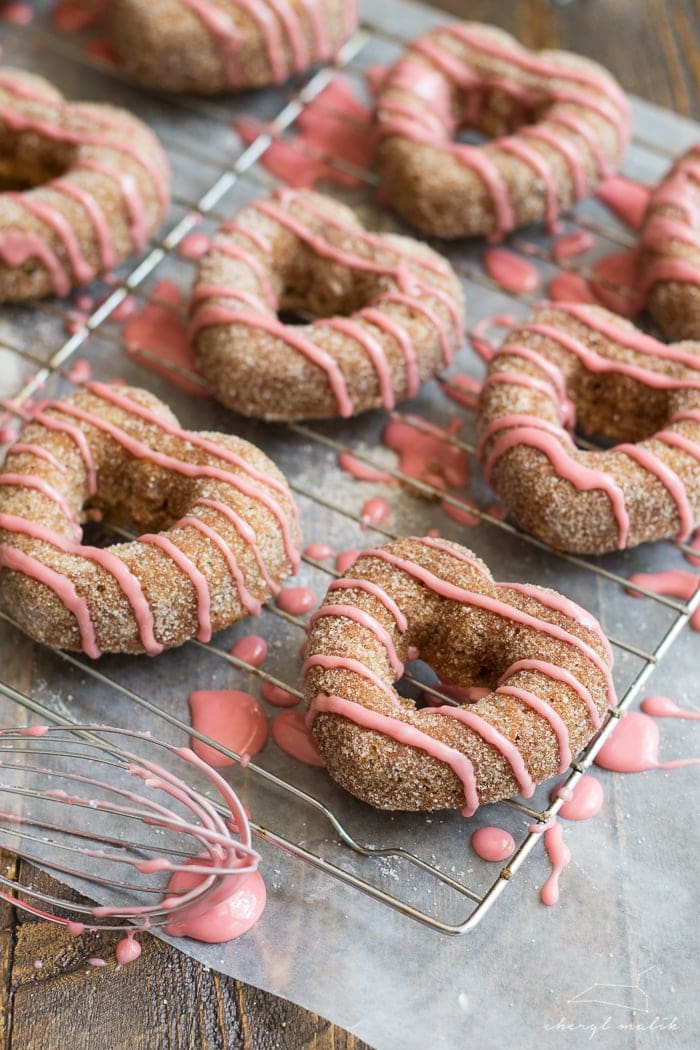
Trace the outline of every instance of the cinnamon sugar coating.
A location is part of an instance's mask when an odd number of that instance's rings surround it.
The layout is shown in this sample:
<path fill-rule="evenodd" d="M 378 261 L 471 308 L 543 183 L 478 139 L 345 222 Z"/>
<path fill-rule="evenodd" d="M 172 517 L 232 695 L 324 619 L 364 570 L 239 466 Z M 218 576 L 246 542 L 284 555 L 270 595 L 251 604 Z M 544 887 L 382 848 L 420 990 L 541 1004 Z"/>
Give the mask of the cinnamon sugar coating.
<path fill-rule="evenodd" d="M 0 193 L 0 300 L 18 300 L 51 294 L 66 296 L 72 287 L 89 282 L 96 274 L 108 271 L 131 255 L 140 252 L 165 215 L 169 201 L 170 167 L 156 138 L 140 120 L 123 110 L 100 104 L 67 102 L 45 79 L 19 70 L 0 70 L 0 188 L 13 186 L 13 191 Z"/>
<path fill-rule="evenodd" d="M 632 324 L 602 308 L 572 304 L 545 304 L 512 329 L 490 363 L 480 402 L 478 455 L 488 481 L 522 527 L 558 549 L 597 554 L 667 537 L 688 538 L 700 520 L 700 344 L 690 342 L 666 345 L 638 331 Z M 580 431 L 621 443 L 605 450 L 591 451 L 575 448 L 568 429 L 575 422 Z"/>
<path fill-rule="evenodd" d="M 206 95 L 282 83 L 291 76 L 300 74 L 316 63 L 330 60 L 357 25 L 356 0 L 285 0 L 281 3 L 240 0 L 112 0 L 109 6 L 110 24 L 110 42 L 123 68 L 141 82 L 162 90 L 197 93 Z"/>
<path fill-rule="evenodd" d="M 469 814 L 478 804 L 531 793 L 536 785 L 564 768 L 592 736 L 614 695 L 610 680 L 611 651 L 596 621 L 577 606 L 543 587 L 498 584 L 482 561 L 457 543 L 410 537 L 360 555 L 347 579 L 333 585 L 311 626 L 305 669 L 305 693 L 314 735 L 332 777 L 355 796 L 381 809 L 421 810 L 462 807 Z M 480 685 L 492 690 L 481 699 L 461 706 L 417 709 L 413 701 L 398 695 L 393 686 L 400 673 L 391 657 L 391 649 L 402 664 L 416 652 L 445 680 L 462 686 Z M 429 753 L 437 746 L 441 757 Z"/>
<path fill-rule="evenodd" d="M 553 228 L 558 212 L 587 194 L 619 165 L 629 134 L 629 105 L 619 85 L 603 67 L 581 56 L 561 51 L 530 52 L 502 30 L 475 22 L 460 22 L 438 27 L 413 42 L 386 75 L 376 100 L 376 117 L 380 138 L 376 162 L 384 190 L 394 208 L 410 223 L 428 233 L 447 238 L 488 234 L 498 237 L 525 224 L 543 219 Z M 473 128 L 493 141 L 477 146 L 463 143 L 457 138 L 463 128 Z"/>
<path fill-rule="evenodd" d="M 449 361 L 463 337 L 464 309 L 461 285 L 449 264 L 427 246 L 404 237 L 366 233 L 354 212 L 328 197 L 308 191 L 283 190 L 240 211 L 234 222 L 223 223 L 200 264 L 192 298 L 192 338 L 201 369 L 219 401 L 243 414 L 271 420 L 288 420 L 352 415 L 381 405 L 389 409 L 397 402 L 416 393 L 420 383 Z M 284 324 L 277 315 L 286 311 L 312 323 Z"/>
<path fill-rule="evenodd" d="M 676 340 L 689 339 L 700 340 L 700 145 L 695 145 L 676 161 L 652 193 L 640 235 L 640 281 L 647 294 L 646 306 L 668 338 Z"/>
<path fill-rule="evenodd" d="M 283 476 L 262 452 L 244 440 L 229 435 L 183 431 L 167 406 L 145 390 L 90 382 L 83 390 L 63 400 L 50 402 L 23 425 L 16 443 L 8 451 L 0 478 L 0 600 L 27 633 L 40 642 L 97 656 L 102 652 L 155 653 L 179 645 L 194 636 L 206 642 L 211 634 L 259 608 L 298 564 L 299 533 L 293 501 Z M 100 549 L 82 545 L 79 524 L 97 510 L 110 522 L 141 531 L 142 538 Z"/>

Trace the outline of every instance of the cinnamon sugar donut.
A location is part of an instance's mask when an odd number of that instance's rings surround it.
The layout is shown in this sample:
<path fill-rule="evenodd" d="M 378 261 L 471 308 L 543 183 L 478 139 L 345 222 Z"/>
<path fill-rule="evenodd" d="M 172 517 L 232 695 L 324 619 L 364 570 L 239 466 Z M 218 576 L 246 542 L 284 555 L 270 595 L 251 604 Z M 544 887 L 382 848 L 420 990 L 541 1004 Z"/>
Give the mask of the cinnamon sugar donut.
<path fill-rule="evenodd" d="M 258 614 L 261 604 L 298 565 L 298 529 L 293 501 L 282 475 L 260 450 L 238 438 L 223 434 L 183 431 L 169 408 L 145 390 L 90 382 L 77 395 L 47 403 L 24 424 L 17 442 L 9 449 L 0 478 L 0 599 L 27 633 L 39 641 L 97 658 L 103 652 L 156 654 L 194 637 L 207 642 L 213 633 L 248 614 Z M 113 521 L 145 530 L 138 540 L 101 549 L 82 545 L 79 520 L 88 518 L 87 509 L 100 511 Z"/>
<path fill-rule="evenodd" d="M 210 94 L 283 83 L 290 77 L 304 72 L 315 63 L 329 61 L 357 26 L 357 6 L 354 0 L 112 0 L 110 6 L 110 41 L 122 67 L 141 82 L 164 90 Z"/>
<path fill-rule="evenodd" d="M 413 42 L 386 76 L 375 103 L 380 142 L 376 162 L 384 189 L 393 207 L 412 224 L 427 233 L 450 238 L 486 234 L 496 238 L 527 223 L 544 219 L 554 227 L 559 210 L 584 196 L 617 167 L 626 147 L 629 130 L 629 106 L 621 87 L 606 70 L 586 58 L 563 51 L 529 52 L 503 30 L 477 23 L 463 22 L 439 27 Z M 493 140 L 477 147 L 455 141 L 461 129 L 469 126 Z"/>
<path fill-rule="evenodd" d="M 686 540 L 700 520 L 700 345 L 691 343 L 664 345 L 604 308 L 560 303 L 539 307 L 527 321 L 513 328 L 490 362 L 480 401 L 478 452 L 485 476 L 521 526 L 556 548 L 585 553 L 602 553 L 666 537 Z M 582 431 L 624 443 L 603 451 L 577 450 L 567 428 L 576 421 Z"/>
<path fill-rule="evenodd" d="M 273 197 L 245 207 L 234 222 L 223 224 L 200 264 L 192 299 L 194 348 L 204 375 L 220 402 L 244 414 L 275 421 L 352 415 L 381 405 L 390 410 L 398 400 L 415 396 L 421 382 L 450 360 L 453 350 L 461 345 L 463 332 L 463 299 L 461 287 L 449 264 L 427 246 L 397 235 L 366 233 L 352 210 L 327 197 L 307 191 L 281 190 Z M 281 310 L 316 319 L 309 324 L 284 324 L 277 315 Z"/>
<path fill-rule="evenodd" d="M 700 145 L 695 145 L 678 160 L 652 193 L 641 232 L 640 273 L 642 286 L 647 295 L 647 308 L 670 339 L 700 339 Z"/>
<path fill-rule="evenodd" d="M 100 104 L 67 102 L 46 80 L 24 71 L 5 68 L 0 73 L 0 186 L 22 187 L 18 191 L 0 193 L 0 300 L 18 300 L 50 294 L 65 296 L 73 286 L 85 284 L 99 273 L 105 273 L 131 255 L 139 253 L 164 216 L 169 203 L 169 166 L 157 140 L 143 123 L 122 109 Z"/>
<path fill-rule="evenodd" d="M 305 694 L 314 735 L 332 777 L 353 794 L 379 808 L 417 810 L 461 807 L 470 816 L 479 804 L 533 793 L 535 784 L 565 770 L 600 725 L 606 706 L 615 702 L 610 647 L 594 617 L 552 590 L 535 586 L 495 582 L 485 563 L 456 543 L 427 537 L 405 539 L 362 553 L 352 567 L 352 575 L 332 583 L 323 606 L 313 615 L 305 666 Z M 413 701 L 398 694 L 393 685 L 416 652 L 444 679 L 462 686 L 484 685 L 490 692 L 475 703 L 417 709 Z"/>

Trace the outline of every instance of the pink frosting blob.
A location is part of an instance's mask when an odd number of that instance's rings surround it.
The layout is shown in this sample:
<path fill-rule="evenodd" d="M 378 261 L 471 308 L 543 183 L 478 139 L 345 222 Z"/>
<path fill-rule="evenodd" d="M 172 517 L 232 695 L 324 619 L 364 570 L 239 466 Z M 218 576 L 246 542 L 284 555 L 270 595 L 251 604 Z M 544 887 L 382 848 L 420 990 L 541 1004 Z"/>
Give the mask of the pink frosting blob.
<path fill-rule="evenodd" d="M 471 840 L 472 847 L 479 857 L 490 862 L 500 862 L 511 856 L 515 849 L 515 843 L 512 835 L 505 830 L 495 827 L 483 827 L 473 833 Z"/>
<path fill-rule="evenodd" d="M 299 697 L 280 686 L 268 681 L 263 681 L 261 688 L 261 694 L 264 700 L 273 706 L 283 708 L 295 707 L 299 702 Z"/>
<path fill-rule="evenodd" d="M 189 699 L 193 728 L 247 759 L 258 753 L 266 744 L 268 736 L 268 724 L 266 715 L 258 701 L 248 693 L 235 690 L 204 690 L 191 693 Z M 198 739 L 192 738 L 192 748 L 199 757 L 214 768 L 222 768 L 233 764 L 233 760 Z"/>
<path fill-rule="evenodd" d="M 552 800 L 561 793 L 566 800 L 558 812 L 558 816 L 562 817 L 568 820 L 587 820 L 598 814 L 602 806 L 604 798 L 603 788 L 599 780 L 585 774 L 577 783 L 568 796 L 567 789 L 554 788 L 550 796 Z"/>
<path fill-rule="evenodd" d="M 651 192 L 648 188 L 633 180 L 617 175 L 605 179 L 598 187 L 596 193 L 597 198 L 617 216 L 625 225 L 634 230 L 640 229 L 649 203 Z"/>
<path fill-rule="evenodd" d="M 231 655 L 254 667 L 260 667 L 265 660 L 267 653 L 267 643 L 265 639 L 257 635 L 249 635 L 237 640 L 231 648 Z"/>
<path fill-rule="evenodd" d="M 634 248 L 609 254 L 596 262 L 593 267 L 594 276 L 590 282 L 594 296 L 605 306 L 624 317 L 633 317 L 644 307 L 645 296 L 638 286 L 638 249 Z"/>
<path fill-rule="evenodd" d="M 622 717 L 611 735 L 596 756 L 595 763 L 602 768 L 616 772 L 633 773 L 654 769 L 671 769 L 698 763 L 700 760 L 695 758 L 674 760 L 661 763 L 658 761 L 659 739 L 659 729 L 653 720 L 640 712 L 631 711 Z"/>
<path fill-rule="evenodd" d="M 518 294 L 533 292 L 539 287 L 541 280 L 539 272 L 531 263 L 514 253 L 504 248 L 490 248 L 482 255 L 482 263 L 486 272 L 496 284 L 507 292 Z"/>
<path fill-rule="evenodd" d="M 574 302 L 595 305 L 600 305 L 599 301 L 592 293 L 586 280 L 576 273 L 570 272 L 564 272 L 557 275 L 547 283 L 547 294 L 549 299 L 555 302 Z"/>
<path fill-rule="evenodd" d="M 302 615 L 312 609 L 317 603 L 316 595 L 310 589 L 303 587 L 284 587 L 277 596 L 276 603 L 280 609 L 292 615 Z"/>
<path fill-rule="evenodd" d="M 140 943 L 135 938 L 134 934 L 130 933 L 119 941 L 115 948 L 115 953 L 117 961 L 119 965 L 127 965 L 135 961 L 140 957 L 142 950 Z"/>
<path fill-rule="evenodd" d="M 279 747 L 293 758 L 311 766 L 324 767 L 325 763 L 320 753 L 310 730 L 307 725 L 304 713 L 300 711 L 282 711 L 275 719 L 272 724 L 272 737 Z"/>
<path fill-rule="evenodd" d="M 252 928 L 261 916 L 266 904 L 266 891 L 264 882 L 259 872 L 255 871 L 237 876 L 231 876 L 226 880 L 224 896 L 208 906 L 206 901 L 197 907 L 185 908 L 180 914 L 174 913 L 163 928 L 169 936 L 188 937 L 207 943 L 222 943 L 239 937 Z M 167 887 L 168 897 L 195 889 L 206 876 L 177 870 L 172 876 Z M 204 863 L 199 857 L 194 863 Z M 212 895 L 217 898 L 219 890 Z"/>

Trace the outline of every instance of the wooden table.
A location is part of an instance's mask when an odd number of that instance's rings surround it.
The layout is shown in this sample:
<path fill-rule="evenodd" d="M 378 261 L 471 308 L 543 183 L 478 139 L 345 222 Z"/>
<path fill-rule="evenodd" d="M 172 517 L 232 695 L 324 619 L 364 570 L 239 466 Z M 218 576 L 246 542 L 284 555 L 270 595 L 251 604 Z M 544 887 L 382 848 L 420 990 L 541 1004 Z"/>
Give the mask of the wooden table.
<path fill-rule="evenodd" d="M 0 971 L 4 1010 L 0 1016 L 0 1045 L 12 1050 L 47 1050 L 51 1048 L 172 1047 L 271 1049 L 359 1050 L 367 1045 L 320 1017 L 238 981 L 218 975 L 153 937 L 143 937 L 143 954 L 137 965 L 117 969 L 111 948 L 117 937 L 86 935 L 73 941 L 56 925 L 33 920 L 4 905 L 0 907 Z M 634 4 L 613 0 L 574 0 L 568 4 L 544 0 L 440 0 L 433 5 L 458 16 L 491 22 L 515 34 L 526 46 L 570 48 L 592 56 L 610 69 L 628 90 L 688 116 L 700 118 L 700 7 L 691 0 L 647 0 Z M 105 968 L 95 969 L 86 964 L 93 953 L 111 960 Z M 15 872 L 15 859 L 0 853 L 0 864 L 5 872 Z M 44 876 L 33 874 L 34 883 Z"/>

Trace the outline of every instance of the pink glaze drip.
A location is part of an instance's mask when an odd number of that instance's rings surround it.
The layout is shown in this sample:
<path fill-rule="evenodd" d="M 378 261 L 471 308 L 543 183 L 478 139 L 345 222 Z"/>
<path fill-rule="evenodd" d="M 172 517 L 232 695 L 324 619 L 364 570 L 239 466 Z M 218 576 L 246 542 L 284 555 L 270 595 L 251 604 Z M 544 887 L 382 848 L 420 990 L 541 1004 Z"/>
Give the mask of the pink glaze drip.
<path fill-rule="evenodd" d="M 482 382 L 467 374 L 457 374 L 450 376 L 449 380 L 440 384 L 442 390 L 449 398 L 468 410 L 473 410 L 477 408 L 482 387 Z"/>
<path fill-rule="evenodd" d="M 362 590 L 376 598 L 393 617 L 399 632 L 403 633 L 407 630 L 408 622 L 406 617 L 393 598 L 379 585 L 371 581 L 359 578 L 344 577 L 346 578 L 333 581 L 328 588 L 329 592 L 337 590 L 353 589 Z M 362 552 L 350 552 L 356 555 Z"/>
<path fill-rule="evenodd" d="M 372 467 L 360 461 L 356 457 L 349 453 L 344 452 L 339 455 L 338 460 L 339 466 L 346 472 L 358 480 L 380 483 L 393 484 L 397 481 L 392 474 Z"/>
<path fill-rule="evenodd" d="M 486 362 L 490 361 L 494 351 L 493 346 L 484 338 L 489 329 L 493 327 L 500 328 L 508 328 L 516 323 L 516 318 L 509 314 L 501 314 L 480 319 L 473 327 L 469 337 L 470 344 L 477 354 Z"/>
<path fill-rule="evenodd" d="M 117 257 L 111 232 L 106 218 L 102 209 L 94 196 L 76 183 L 62 178 L 58 178 L 51 181 L 50 188 L 72 199 L 82 206 L 91 224 L 100 255 L 100 268 L 103 273 L 110 270 L 117 264 Z"/>
<path fill-rule="evenodd" d="M 668 770 L 688 765 L 697 764 L 700 760 L 695 758 L 674 760 L 660 763 L 658 759 L 659 739 L 659 731 L 653 720 L 640 712 L 632 711 L 624 715 L 595 758 L 595 763 L 602 768 L 617 772 L 632 773 L 655 769 Z"/>
<path fill-rule="evenodd" d="M 650 200 L 651 194 L 648 188 L 635 181 L 619 175 L 606 178 L 598 187 L 596 191 L 597 198 L 608 208 L 627 226 L 633 230 L 640 230 Z"/>
<path fill-rule="evenodd" d="M 262 914 L 266 904 L 266 893 L 264 881 L 257 870 L 233 877 L 233 888 L 229 887 L 222 899 L 216 900 L 202 912 L 198 909 L 192 909 L 189 914 L 173 913 L 163 929 L 169 936 L 188 937 L 206 943 L 222 943 L 241 936 L 253 927 Z M 167 887 L 168 896 L 189 892 L 197 888 L 207 876 L 178 870 L 172 875 Z M 191 863 L 203 863 L 199 859 Z"/>
<path fill-rule="evenodd" d="M 187 325 L 179 310 L 182 305 L 182 295 L 179 288 L 172 281 L 160 280 L 152 292 L 154 301 L 149 301 L 127 321 L 123 330 L 123 345 L 129 357 L 137 363 L 149 369 L 194 396 L 203 397 L 210 396 L 203 380 L 197 379 L 198 365 L 190 344 Z M 192 379 L 180 373 L 190 373 Z"/>
<path fill-rule="evenodd" d="M 601 810 L 604 799 L 604 793 L 600 781 L 588 775 L 583 775 L 572 790 L 555 788 L 550 796 L 553 801 L 559 794 L 566 799 L 558 812 L 558 816 L 568 820 L 587 820 L 597 815 Z"/>
<path fill-rule="evenodd" d="M 588 230 L 579 230 L 563 236 L 557 239 L 552 248 L 552 254 L 556 262 L 561 263 L 574 257 L 577 257 L 587 252 L 595 246 L 595 238 Z"/>
<path fill-rule="evenodd" d="M 193 261 L 197 260 L 207 253 L 210 247 L 210 239 L 206 234 L 199 232 L 192 232 L 181 240 L 178 246 L 178 253 L 184 258 Z"/>
<path fill-rule="evenodd" d="M 94 495 L 97 490 L 97 473 L 95 463 L 87 440 L 80 428 L 43 411 L 35 411 L 31 417 L 33 422 L 38 422 L 47 429 L 56 432 L 65 434 L 74 442 L 83 462 L 87 477 L 87 491 L 90 496 Z M 57 407 L 55 403 L 45 407 Z"/>
<path fill-rule="evenodd" d="M 308 545 L 304 550 L 304 554 L 310 558 L 319 561 L 334 557 L 335 551 L 328 544 L 321 542 L 317 542 Z"/>
<path fill-rule="evenodd" d="M 523 797 L 528 798 L 534 794 L 535 785 L 525 764 L 522 754 L 516 745 L 486 720 L 474 712 L 462 707 L 443 706 L 430 709 L 430 714 L 437 714 L 454 719 L 466 726 L 486 743 L 495 749 L 506 761 L 510 767 L 513 776 Z"/>
<path fill-rule="evenodd" d="M 135 938 L 134 933 L 130 933 L 118 941 L 115 950 L 116 957 L 118 965 L 127 965 L 135 961 L 140 957 L 142 950 L 140 943 Z"/>
<path fill-rule="evenodd" d="M 657 695 L 653 695 L 644 699 L 641 704 L 641 710 L 646 714 L 655 717 L 662 718 L 667 717 L 688 720 L 700 720 L 700 712 L 690 710 L 682 708 L 669 698 Z"/>
<path fill-rule="evenodd" d="M 533 293 L 539 286 L 541 278 L 539 273 L 533 265 L 513 252 L 502 248 L 489 248 L 482 257 L 482 263 L 486 272 L 496 284 L 504 290 L 513 294 Z"/>
<path fill-rule="evenodd" d="M 148 236 L 148 218 L 145 204 L 137 181 L 134 176 L 129 173 L 120 171 L 102 162 L 86 158 L 80 161 L 80 167 L 74 170 L 86 170 L 95 172 L 109 178 L 116 183 L 119 189 L 125 209 L 129 217 L 133 248 L 135 252 L 139 252 L 145 246 Z"/>
<path fill-rule="evenodd" d="M 139 537 L 139 542 L 159 548 L 189 580 L 196 596 L 198 628 L 197 639 L 203 642 L 208 642 L 211 638 L 212 630 L 210 612 L 211 601 L 208 583 L 206 578 L 191 559 L 179 549 L 173 541 L 163 534 L 144 534 Z"/>
<path fill-rule="evenodd" d="M 265 679 L 261 686 L 261 695 L 266 702 L 275 707 L 284 708 L 295 707 L 299 702 L 300 698 L 289 691 Z"/>
<path fill-rule="evenodd" d="M 393 410 L 395 403 L 395 399 L 391 369 L 382 344 L 377 340 L 360 324 L 352 319 L 341 317 L 335 317 L 318 322 L 323 326 L 337 331 L 358 343 L 367 354 L 377 375 L 382 405 L 388 411 Z"/>
<path fill-rule="evenodd" d="M 407 331 L 392 318 L 373 307 L 367 307 L 360 311 L 359 315 L 395 339 L 403 355 L 406 378 L 406 396 L 410 398 L 414 397 L 420 385 L 420 378 L 417 354 L 413 343 Z"/>
<path fill-rule="evenodd" d="M 10 473 L 2 473 L 0 477 L 0 486 L 5 485 L 31 489 L 38 492 L 55 504 L 61 513 L 65 517 L 72 527 L 74 534 L 79 539 L 82 533 L 76 518 L 70 506 L 63 495 L 51 485 L 39 476 Z"/>
<path fill-rule="evenodd" d="M 309 588 L 301 587 L 284 587 L 279 592 L 276 599 L 278 607 L 283 611 L 293 615 L 299 616 L 303 615 L 312 609 L 317 603 L 316 595 Z"/>
<path fill-rule="evenodd" d="M 555 823 L 544 831 L 544 838 L 545 848 L 553 868 L 552 873 L 541 889 L 540 896 L 542 903 L 548 906 L 554 906 L 559 901 L 559 878 L 561 874 L 571 861 L 571 852 L 563 840 L 563 829 L 559 823 Z"/>
<path fill-rule="evenodd" d="M 246 764 L 249 759 L 263 749 L 268 739 L 268 724 L 266 716 L 258 701 L 250 694 L 236 690 L 203 690 L 190 693 L 189 700 L 193 728 L 199 733 L 210 738 L 229 750 L 241 756 L 242 764 Z M 191 746 L 195 753 L 212 767 L 221 768 L 232 765 L 235 761 L 197 738 L 193 738 Z"/>
<path fill-rule="evenodd" d="M 559 773 L 563 773 L 569 765 L 572 759 L 569 741 L 569 734 L 567 726 L 561 717 L 552 706 L 532 692 L 513 686 L 502 685 L 496 691 L 496 695 L 510 695 L 517 699 L 530 708 L 544 720 L 548 723 L 556 738 L 560 757 Z"/>
<path fill-rule="evenodd" d="M 586 280 L 574 272 L 564 272 L 557 275 L 547 283 L 547 294 L 549 299 L 557 303 L 564 302 L 575 302 L 590 305 L 601 305 L 592 293 Z"/>
<path fill-rule="evenodd" d="M 690 573 L 674 570 L 651 574 L 640 573 L 634 574 L 630 577 L 630 582 L 640 585 L 653 592 L 667 596 L 676 597 L 688 602 L 693 596 L 700 585 L 700 578 Z M 700 632 L 700 609 L 696 609 L 689 621 L 691 628 Z M 635 592 L 630 591 L 633 597 L 645 597 Z"/>
<path fill-rule="evenodd" d="M 390 512 L 390 508 L 387 502 L 380 498 L 376 497 L 366 501 L 362 507 L 360 517 L 360 526 L 362 530 L 366 530 L 369 526 L 376 526 L 382 524 L 387 518 Z"/>
<path fill-rule="evenodd" d="M 462 811 L 465 816 L 472 816 L 479 804 L 474 771 L 471 761 L 465 755 L 405 722 L 387 716 L 349 700 L 335 696 L 318 695 L 312 702 L 307 716 L 310 726 L 319 714 L 330 713 L 344 717 L 364 728 L 380 733 L 408 746 L 416 748 L 445 763 L 451 768 L 462 784 L 465 798 L 465 805 Z"/>
<path fill-rule="evenodd" d="M 375 673 L 360 661 L 350 658 L 331 655 L 317 654 L 306 659 L 301 669 L 301 674 L 304 678 L 309 670 L 316 666 L 326 669 L 337 669 L 349 671 L 365 679 L 388 697 L 394 703 L 398 704 L 398 697 L 392 687 L 385 682 Z"/>
<path fill-rule="evenodd" d="M 347 618 L 370 631 L 385 648 L 388 661 L 397 678 L 402 677 L 404 670 L 404 666 L 397 654 L 390 632 L 367 612 L 351 605 L 335 604 L 329 604 L 323 606 L 313 614 L 310 620 L 310 627 L 320 618 L 327 616 L 338 616 Z"/>
<path fill-rule="evenodd" d="M 40 235 L 12 230 L 0 231 L 0 256 L 9 267 L 20 267 L 33 258 L 38 259 L 47 272 L 51 283 L 52 289 L 57 296 L 63 297 L 67 295 L 70 290 L 70 281 L 69 276 L 56 255 L 48 244 Z"/>
<path fill-rule="evenodd" d="M 40 582 L 53 591 L 66 608 L 75 617 L 81 637 L 81 645 L 86 655 L 94 659 L 98 658 L 101 654 L 97 644 L 94 629 L 87 604 L 84 599 L 80 597 L 73 584 L 67 577 L 44 565 L 36 559 L 15 548 L 2 544 L 0 548 L 0 566 L 11 571 L 17 571 Z"/>
<path fill-rule="evenodd" d="M 230 651 L 231 655 L 249 665 L 256 668 L 261 666 L 266 658 L 268 649 L 266 640 L 260 636 L 254 635 L 247 635 L 235 642 Z"/>
<path fill-rule="evenodd" d="M 613 652 L 609 640 L 597 620 L 586 610 L 571 599 L 548 589 L 534 584 L 524 584 L 513 582 L 499 583 L 498 586 L 514 590 L 531 597 L 544 606 L 558 612 L 596 634 L 604 649 L 609 665 L 613 666 Z"/>
<path fill-rule="evenodd" d="M 614 447 L 614 451 L 628 456 L 656 478 L 666 489 L 671 499 L 676 505 L 679 522 L 679 530 L 676 537 L 681 542 L 686 540 L 691 536 L 695 522 L 693 509 L 685 486 L 678 474 L 669 467 L 658 457 L 648 449 L 636 444 L 621 444 Z"/>
<path fill-rule="evenodd" d="M 341 552 L 336 556 L 335 563 L 335 567 L 338 572 L 345 574 L 349 568 L 353 565 L 362 552 L 356 549 L 350 549 Z"/>
<path fill-rule="evenodd" d="M 325 763 L 318 749 L 304 715 L 301 711 L 284 711 L 277 715 L 272 724 L 272 736 L 274 741 L 282 750 L 293 758 L 308 765 L 319 767 L 324 767 Z"/>
<path fill-rule="evenodd" d="M 512 155 L 531 168 L 537 179 L 544 186 L 546 199 L 545 221 L 549 232 L 555 232 L 557 227 L 558 207 L 558 195 L 557 184 L 550 165 L 545 159 L 541 152 L 531 148 L 526 140 L 518 136 L 511 136 L 496 140 L 495 145 L 502 150 Z M 525 274 L 520 282 L 520 286 L 513 289 L 499 281 L 505 289 L 520 292 L 533 291 L 540 283 L 539 275 L 535 270 L 533 274 Z M 510 267 L 513 280 L 515 277 L 515 267 Z M 532 280 L 536 280 L 535 285 L 531 284 Z"/>
<path fill-rule="evenodd" d="M 625 317 L 634 317 L 644 306 L 645 296 L 638 283 L 639 251 L 636 247 L 631 249 L 612 253 L 598 260 L 593 266 L 593 276 L 589 282 L 594 295 L 603 304 L 614 312 Z"/>
<path fill-rule="evenodd" d="M 89 361 L 83 358 L 77 358 L 67 373 L 67 378 L 72 382 L 79 385 L 91 380 L 92 371 L 92 367 Z"/>
<path fill-rule="evenodd" d="M 155 639 L 153 614 L 144 594 L 140 582 L 123 561 L 106 549 L 91 547 L 71 542 L 64 537 L 32 521 L 11 515 L 0 513 L 0 527 L 10 532 L 24 534 L 48 544 L 65 553 L 95 562 L 113 576 L 130 605 L 137 624 L 141 641 L 147 654 L 152 656 L 161 653 L 164 647 Z"/>
<path fill-rule="evenodd" d="M 471 838 L 471 845 L 474 851 L 481 859 L 491 862 L 500 862 L 512 855 L 515 850 L 515 843 L 512 835 L 505 830 L 495 827 L 483 827 L 474 832 Z"/>
<path fill-rule="evenodd" d="M 225 78 L 229 86 L 235 88 L 239 83 L 239 67 L 238 54 L 244 38 L 242 33 L 235 25 L 229 13 L 209 0 L 180 0 L 181 4 L 192 11 L 215 40 Z M 264 37 L 268 50 L 271 42 L 268 36 Z M 274 57 L 277 58 L 277 46 L 275 41 L 275 50 Z M 246 3 L 241 4 L 245 9 Z"/>
<path fill-rule="evenodd" d="M 469 482 L 469 466 L 467 452 L 451 441 L 461 429 L 462 421 L 456 418 L 450 421 L 447 428 L 438 427 L 411 416 L 402 419 L 392 418 L 385 428 L 382 437 L 383 442 L 399 455 L 399 469 L 403 475 L 433 484 L 437 477 L 453 488 L 464 488 Z"/>
<path fill-rule="evenodd" d="M 185 516 L 171 528 L 178 529 L 187 527 L 192 528 L 204 535 L 219 552 L 224 560 L 235 586 L 240 604 L 249 615 L 258 616 L 261 611 L 261 603 L 247 588 L 243 574 L 235 559 L 233 552 L 216 530 L 199 519 L 193 516 Z"/>
<path fill-rule="evenodd" d="M 585 705 L 593 728 L 597 729 L 601 724 L 602 719 L 597 707 L 588 689 L 566 669 L 545 661 L 533 659 L 524 659 L 516 662 L 507 668 L 498 680 L 499 692 L 505 691 L 500 686 L 520 671 L 532 671 L 542 674 L 551 679 L 565 684 L 577 693 Z"/>
<path fill-rule="evenodd" d="M 30 192 L 20 193 L 8 192 L 2 195 L 9 200 L 23 207 L 27 212 L 46 226 L 55 234 L 61 244 L 74 275 L 76 282 L 81 283 L 86 283 L 93 277 L 95 272 L 84 257 L 77 238 L 71 226 L 61 212 L 37 200 Z"/>
<path fill-rule="evenodd" d="M 261 574 L 272 594 L 276 594 L 281 586 L 271 577 L 263 559 L 258 543 L 256 534 L 251 525 L 232 510 L 228 505 L 219 501 L 200 498 L 194 506 L 200 505 L 211 508 L 220 514 L 234 527 L 238 534 L 251 549 Z"/>
<path fill-rule="evenodd" d="M 568 481 L 579 491 L 602 490 L 609 498 L 618 529 L 618 548 L 623 549 L 626 545 L 629 526 L 629 517 L 625 502 L 624 492 L 611 476 L 600 470 L 587 467 L 573 459 L 571 455 L 554 436 L 532 426 L 510 429 L 497 438 L 483 466 L 484 475 L 489 482 L 494 467 L 501 456 L 514 447 L 526 445 L 543 453 L 549 460 L 556 474 Z"/>

